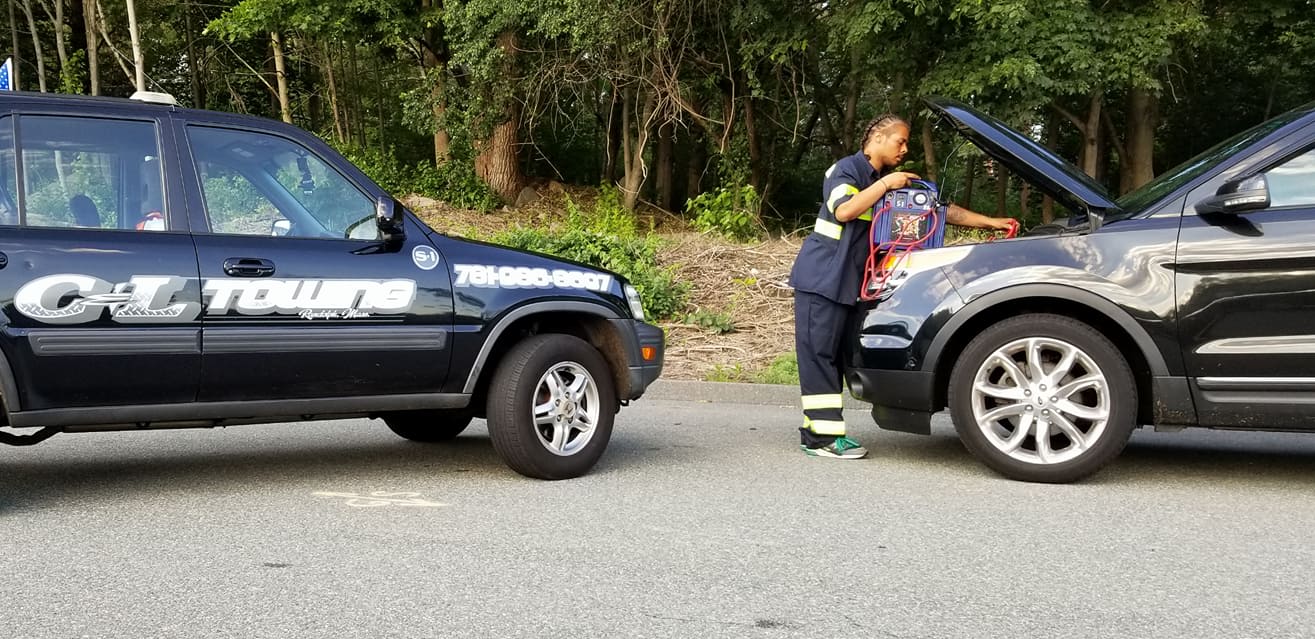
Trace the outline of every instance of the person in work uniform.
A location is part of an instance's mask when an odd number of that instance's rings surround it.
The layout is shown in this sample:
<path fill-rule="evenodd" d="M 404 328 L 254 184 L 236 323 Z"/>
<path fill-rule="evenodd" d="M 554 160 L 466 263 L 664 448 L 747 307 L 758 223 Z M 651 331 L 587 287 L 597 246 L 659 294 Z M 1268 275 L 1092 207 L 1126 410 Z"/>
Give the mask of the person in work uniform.
<path fill-rule="evenodd" d="M 873 209 L 888 191 L 906 187 L 918 175 L 894 170 L 905 158 L 911 126 L 899 116 L 887 114 L 874 119 L 866 128 L 861 151 L 838 161 L 826 171 L 823 187 L 823 201 L 812 233 L 804 240 L 788 280 L 795 291 L 795 338 L 804 416 L 800 446 L 808 455 L 844 459 L 857 459 L 866 456 L 867 450 L 847 436 L 842 413 L 843 361 L 841 347 L 845 324 L 859 297 L 865 263 L 868 256 Z M 951 204 L 945 213 L 946 223 L 995 230 L 1010 229 L 1011 219 L 988 217 Z"/>

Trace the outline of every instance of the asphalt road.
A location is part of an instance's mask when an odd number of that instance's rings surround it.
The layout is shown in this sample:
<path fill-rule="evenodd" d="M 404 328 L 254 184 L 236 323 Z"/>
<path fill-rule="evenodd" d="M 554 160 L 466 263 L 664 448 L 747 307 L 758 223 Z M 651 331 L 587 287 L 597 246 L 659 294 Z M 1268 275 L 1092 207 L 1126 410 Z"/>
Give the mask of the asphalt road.
<path fill-rule="evenodd" d="M 1315 436 L 1213 432 L 1137 433 L 1124 456 L 1090 482 L 1063 486 L 1021 484 L 994 476 L 963 451 L 944 416 L 930 438 L 879 431 L 862 410 L 846 411 L 853 432 L 874 454 L 855 462 L 806 458 L 796 448 L 797 413 L 773 397 L 677 385 L 622 410 L 609 451 L 590 476 L 563 482 L 525 480 L 501 465 L 480 421 L 454 443 L 422 446 L 398 439 L 377 422 L 361 420 L 191 431 L 65 435 L 31 448 L 0 448 L 0 530 L 7 547 L 0 564 L 0 634 L 7 637 L 1116 637 L 1300 637 L 1314 634 Z"/>

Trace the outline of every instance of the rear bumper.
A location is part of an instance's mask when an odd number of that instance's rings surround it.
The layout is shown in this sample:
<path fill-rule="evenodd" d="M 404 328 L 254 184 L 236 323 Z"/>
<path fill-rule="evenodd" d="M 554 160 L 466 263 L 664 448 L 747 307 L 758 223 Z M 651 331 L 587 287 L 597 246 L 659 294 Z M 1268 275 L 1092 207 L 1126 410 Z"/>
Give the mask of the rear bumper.
<path fill-rule="evenodd" d="M 921 434 L 930 434 L 930 416 L 939 409 L 935 400 L 935 373 L 927 371 L 868 369 L 850 369 L 847 379 L 852 393 L 860 399 L 873 404 L 872 415 L 878 426 L 884 429 Z"/>
<path fill-rule="evenodd" d="M 850 371 L 848 382 L 853 394 L 863 400 L 872 404 L 905 410 L 921 411 L 930 413 L 936 411 L 934 396 L 935 373 L 927 371 L 883 370 L 877 369 L 855 369 Z"/>

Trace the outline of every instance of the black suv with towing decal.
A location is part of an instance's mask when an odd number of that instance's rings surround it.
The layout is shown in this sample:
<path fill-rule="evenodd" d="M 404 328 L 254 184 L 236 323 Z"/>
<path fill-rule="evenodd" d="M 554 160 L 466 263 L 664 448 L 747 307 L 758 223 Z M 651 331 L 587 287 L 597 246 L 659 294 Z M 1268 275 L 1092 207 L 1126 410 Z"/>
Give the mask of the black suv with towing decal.
<path fill-rule="evenodd" d="M 514 471 L 549 480 L 587 473 L 604 452 L 618 407 L 641 396 L 663 369 L 663 332 L 645 321 L 638 294 L 621 276 L 595 268 L 436 233 L 327 145 L 298 128 L 266 119 L 176 107 L 167 96 L 148 94 L 136 100 L 0 92 L 0 392 L 4 407 L 0 442 L 27 446 L 60 432 L 200 427 L 358 416 L 379 417 L 402 438 L 430 442 L 455 438 L 475 417 L 485 417 L 495 449 Z"/>
<path fill-rule="evenodd" d="M 1118 200 L 1072 165 L 995 119 L 948 99 L 929 99 L 929 107 L 982 150 L 1074 213 L 1067 221 L 1014 240 L 925 250 L 911 254 L 872 302 L 860 303 L 847 353 L 847 377 L 856 396 L 874 403 L 873 417 L 882 428 L 928 433 L 931 414 L 948 406 L 961 441 L 985 464 L 1009 478 L 1060 483 L 1090 475 L 1117 457 L 1139 423 L 1170 430 L 1192 427 L 1315 432 L 1315 137 L 1315 104 L 1286 113 L 1225 141 Z"/>

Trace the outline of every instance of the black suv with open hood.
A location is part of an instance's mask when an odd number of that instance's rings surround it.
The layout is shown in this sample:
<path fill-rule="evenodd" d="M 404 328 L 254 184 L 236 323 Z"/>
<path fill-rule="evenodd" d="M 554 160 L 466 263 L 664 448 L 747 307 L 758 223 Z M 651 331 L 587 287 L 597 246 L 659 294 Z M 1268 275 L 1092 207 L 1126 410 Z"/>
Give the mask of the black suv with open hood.
<path fill-rule="evenodd" d="M 1114 199 L 1072 165 L 997 120 L 953 100 L 930 99 L 931 109 L 996 160 L 1072 211 L 1068 225 L 1012 240 L 925 250 L 909 255 L 873 301 L 861 303 L 847 354 L 849 383 L 857 396 L 874 404 L 873 417 L 882 428 L 928 433 L 931 414 L 948 407 L 963 444 L 991 468 L 1015 479 L 1052 482 L 1072 481 L 1095 472 L 1120 454 L 1134 428 L 1145 423 L 1170 430 L 1191 427 L 1315 432 L 1315 256 L 1315 104 L 1289 112 L 1231 138 L 1122 198 Z"/>

